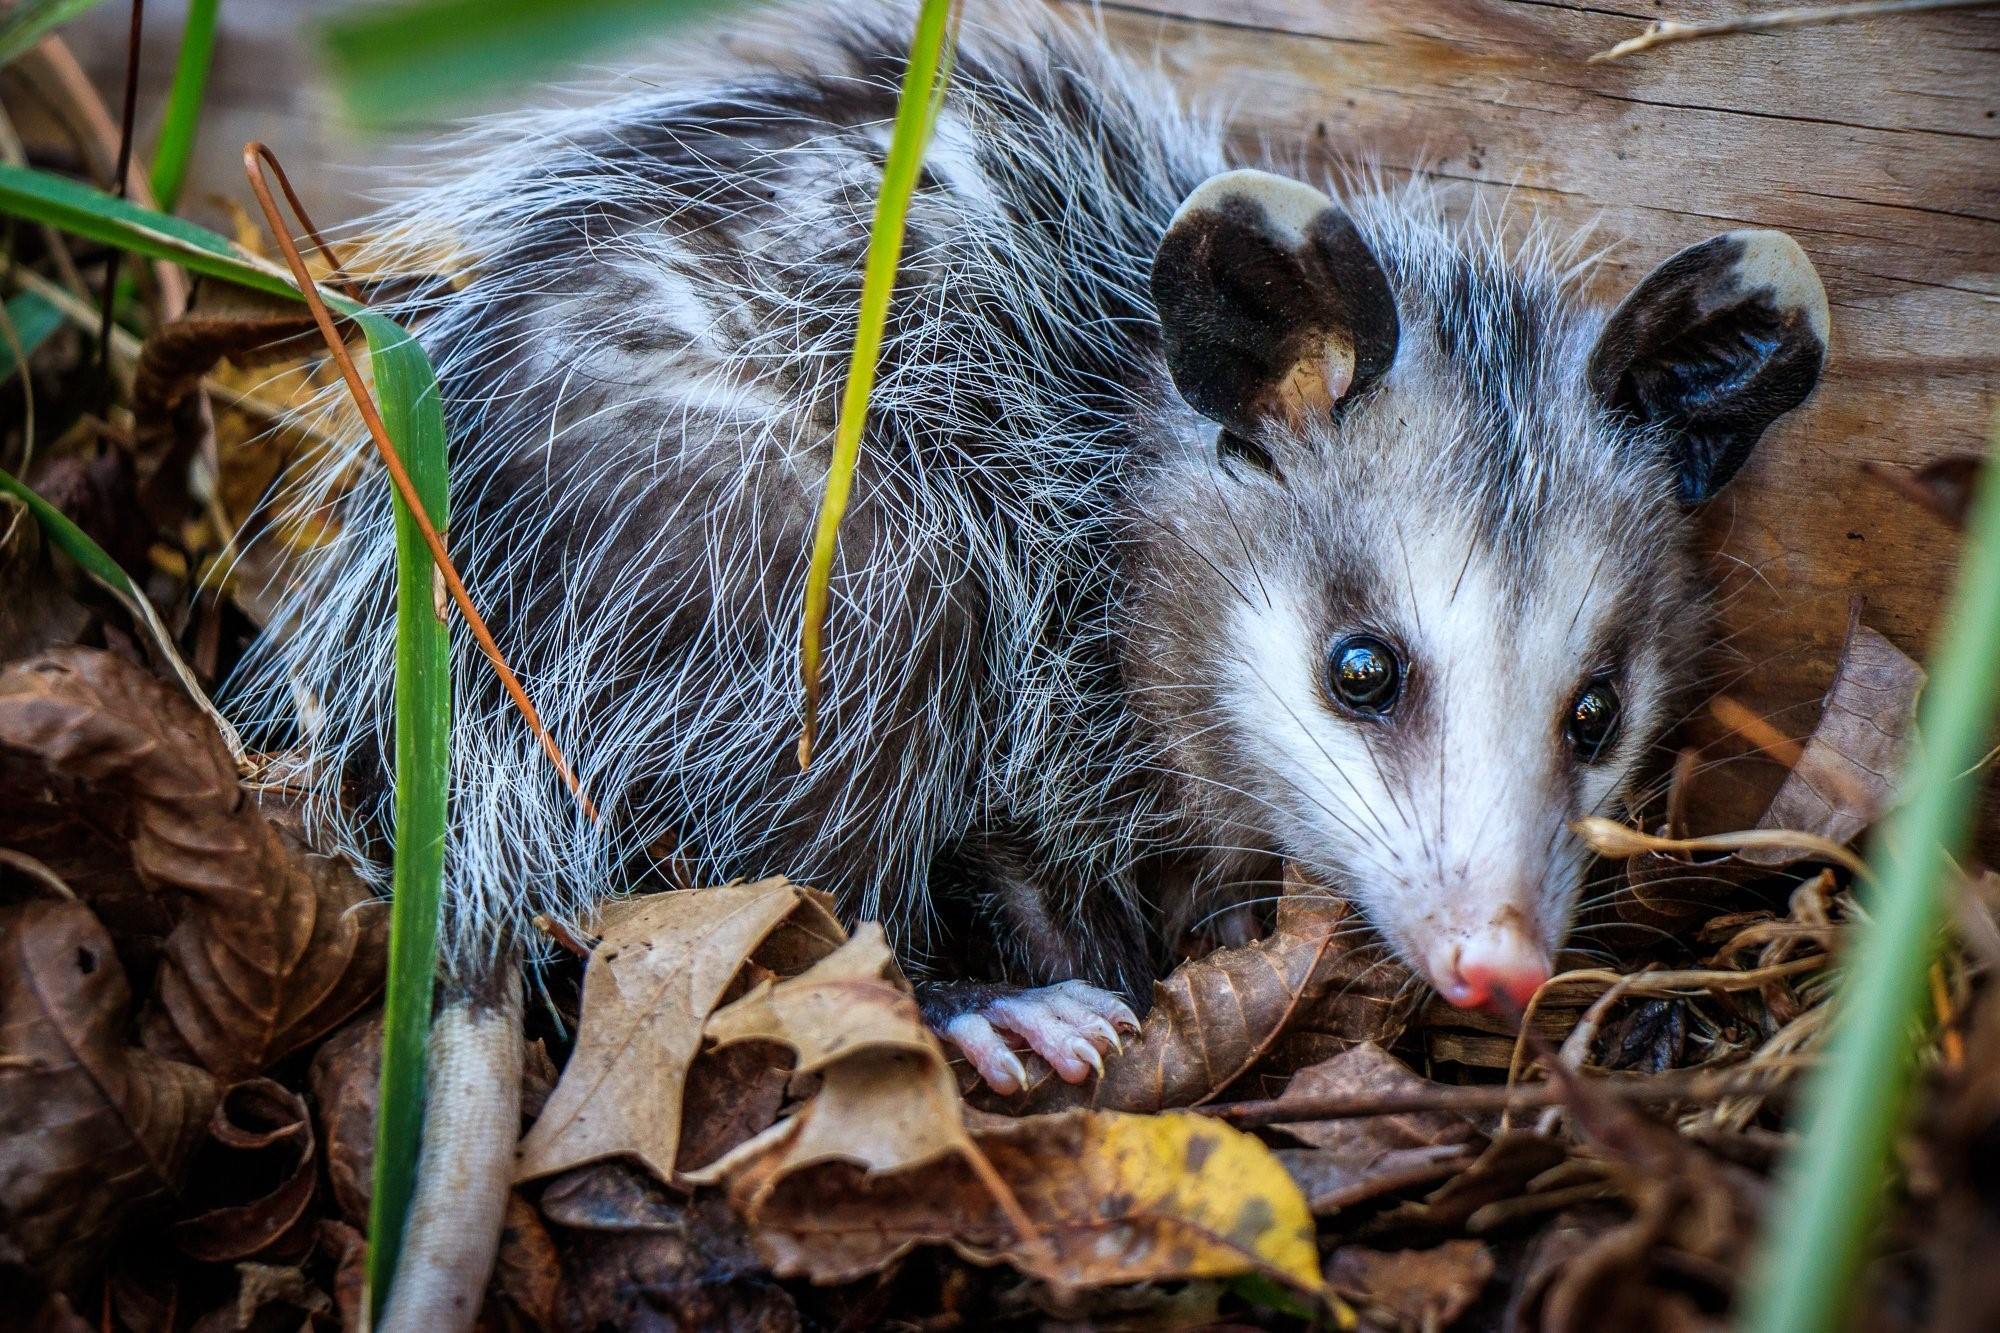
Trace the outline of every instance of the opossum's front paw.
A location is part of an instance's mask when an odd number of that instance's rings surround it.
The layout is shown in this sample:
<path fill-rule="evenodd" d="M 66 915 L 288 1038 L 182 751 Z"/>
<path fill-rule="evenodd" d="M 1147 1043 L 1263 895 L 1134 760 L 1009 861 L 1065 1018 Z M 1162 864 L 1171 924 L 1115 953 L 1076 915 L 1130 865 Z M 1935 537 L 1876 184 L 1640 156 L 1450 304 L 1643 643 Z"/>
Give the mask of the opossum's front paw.
<path fill-rule="evenodd" d="M 970 1005 L 937 1023 L 938 1034 L 957 1047 L 992 1090 L 1005 1096 L 1024 1089 L 1028 1074 L 1014 1048 L 1021 1044 L 1037 1053 L 1066 1082 L 1081 1083 L 1093 1073 L 1103 1074 L 1103 1052 L 1122 1047 L 1121 1032 L 1137 1032 L 1140 1024 L 1130 1007 L 1116 995 L 1078 980 L 1036 989 L 978 987 L 980 997 Z"/>

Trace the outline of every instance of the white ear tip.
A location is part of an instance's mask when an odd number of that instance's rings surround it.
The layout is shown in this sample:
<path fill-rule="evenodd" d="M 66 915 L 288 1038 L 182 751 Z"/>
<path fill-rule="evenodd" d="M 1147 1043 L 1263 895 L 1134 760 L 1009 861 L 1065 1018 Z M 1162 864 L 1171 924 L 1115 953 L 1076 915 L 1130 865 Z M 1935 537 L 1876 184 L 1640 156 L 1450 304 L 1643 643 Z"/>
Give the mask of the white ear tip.
<path fill-rule="evenodd" d="M 1822 283 L 1810 258 L 1794 238 L 1782 231 L 1743 229 L 1726 234 L 1743 247 L 1736 271 L 1742 288 L 1768 290 L 1781 308 L 1802 310 L 1814 334 L 1825 345 L 1830 324 L 1829 306 Z"/>
<path fill-rule="evenodd" d="M 1176 225 L 1193 212 L 1221 210 L 1228 203 L 1239 200 L 1259 207 L 1267 219 L 1272 232 L 1288 242 L 1302 241 L 1313 218 L 1333 204 L 1325 193 L 1303 182 L 1258 169 L 1244 168 L 1218 174 L 1199 184 L 1180 206 L 1169 225 Z"/>

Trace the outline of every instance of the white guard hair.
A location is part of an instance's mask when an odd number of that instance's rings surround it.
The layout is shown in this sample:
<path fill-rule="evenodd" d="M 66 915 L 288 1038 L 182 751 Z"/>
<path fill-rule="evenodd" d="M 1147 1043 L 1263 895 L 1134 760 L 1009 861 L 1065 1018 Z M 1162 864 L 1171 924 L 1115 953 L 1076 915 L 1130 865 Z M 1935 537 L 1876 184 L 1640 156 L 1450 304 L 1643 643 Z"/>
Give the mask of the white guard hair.
<path fill-rule="evenodd" d="M 1606 440 L 1572 387 L 1522 403 L 1574 371 L 1597 322 L 1565 286 L 1573 256 L 1541 236 L 1508 250 L 1485 224 L 1448 225 L 1428 192 L 1354 181 L 1341 194 L 1404 302 L 1405 342 L 1376 410 L 1257 510 L 1167 381 L 1146 284 L 1159 235 L 1197 184 L 1232 165 L 1218 121 L 1186 112 L 1165 83 L 1036 10 L 1039 35 L 1014 40 L 970 19 L 917 198 L 834 587 L 822 747 L 810 775 L 797 775 L 799 590 L 852 332 L 852 311 L 904 44 L 897 17 L 788 39 L 791 73 L 758 68 L 536 117 L 509 117 L 445 150 L 463 172 L 362 222 L 358 270 L 419 280 L 390 313 L 414 323 L 438 370 L 452 443 L 451 541 L 470 590 L 604 819 L 585 819 L 458 624 L 445 946 L 456 966 L 484 965 L 537 913 L 572 922 L 673 856 L 698 883 L 777 872 L 838 890 L 850 915 L 883 919 L 908 957 L 943 946 L 933 888 L 949 874 L 1039 957 L 1021 968 L 1144 986 L 1153 963 L 1127 935 L 1172 923 L 1139 882 L 1146 860 L 1179 850 L 1297 854 L 1350 881 L 1388 932 L 1496 879 L 1536 885 L 1549 930 L 1579 853 L 1556 826 L 1607 796 L 1592 783 L 1564 807 L 1532 805 L 1511 720 L 1548 721 L 1553 684 L 1631 578 L 1683 585 L 1659 470 L 1630 439 Z M 382 872 L 392 718 L 394 541 L 386 492 L 358 438 L 284 499 L 296 518 L 335 504 L 339 525 L 232 687 L 229 706 L 268 737 L 296 733 L 311 755 L 308 821 L 316 840 Z M 1436 672 L 1450 738 L 1396 783 L 1313 693 L 1326 604 L 1316 558 L 1397 595 Z M 1604 518 L 1621 521 L 1617 577 L 1578 593 L 1576 575 L 1605 562 Z M 1408 539 L 1410 560 L 1363 539 L 1373 514 Z M 1201 582 L 1225 568 L 1259 599 L 1246 607 Z M 1524 300 L 1552 345 L 1527 346 L 1509 311 Z M 1553 524 L 1557 549 L 1522 535 L 1583 504 L 1591 520 Z M 462 285 L 429 277 L 445 252 L 471 257 Z M 1010 876 L 1041 886 L 1032 908 L 1008 898 Z"/>

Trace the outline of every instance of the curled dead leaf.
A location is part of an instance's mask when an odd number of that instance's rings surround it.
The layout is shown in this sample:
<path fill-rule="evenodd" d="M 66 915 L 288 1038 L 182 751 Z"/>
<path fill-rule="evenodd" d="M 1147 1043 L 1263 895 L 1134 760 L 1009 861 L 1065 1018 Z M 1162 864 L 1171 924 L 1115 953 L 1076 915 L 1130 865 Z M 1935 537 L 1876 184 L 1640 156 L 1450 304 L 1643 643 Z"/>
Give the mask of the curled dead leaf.
<path fill-rule="evenodd" d="M 1416 994 L 1406 969 L 1386 958 L 1351 903 L 1308 880 L 1299 866 L 1288 865 L 1274 930 L 1268 937 L 1240 947 L 1220 949 L 1182 965 L 1158 985 L 1139 1034 L 1108 1059 L 1103 1077 L 1078 1086 L 1062 1082 L 1032 1053 L 1022 1054 L 1031 1076 L 1024 1092 L 1004 1099 L 980 1087 L 967 1069 L 959 1082 L 976 1105 L 1018 1114 L 1081 1106 L 1141 1112 L 1200 1105 L 1263 1062 L 1288 1072 L 1364 1041 L 1392 1041 L 1406 1022 Z"/>
<path fill-rule="evenodd" d="M 822 894 L 779 878 L 754 883 L 647 895 L 608 907 L 586 976 L 577 1045 L 546 1105 L 522 1144 L 517 1178 L 524 1181 L 617 1155 L 631 1156 L 665 1181 L 673 1178 L 681 1142 L 683 1097 L 690 1068 L 701 1047 L 703 1026 L 746 963 L 768 947 L 789 967 L 828 952 L 845 936 Z"/>
<path fill-rule="evenodd" d="M 172 1226 L 173 1241 L 188 1257 L 205 1262 L 259 1261 L 289 1265 L 301 1261 L 314 1242 L 316 1218 L 309 1212 L 317 1182 L 317 1160 L 311 1120 L 303 1098 L 272 1080 L 259 1078 L 239 1083 L 226 1090 L 211 1117 L 208 1142 L 198 1153 L 193 1174 L 197 1212 Z"/>
<path fill-rule="evenodd" d="M 761 984 L 711 1017 L 707 1031 L 725 1048 L 742 1041 L 778 1042 L 796 1052 L 800 1073 L 818 1075 L 819 1087 L 798 1112 L 690 1178 L 722 1183 L 774 1272 L 839 1283 L 879 1270 L 917 1244 L 944 1243 L 981 1262 L 1004 1261 L 1061 1289 L 1257 1272 L 1311 1292 L 1319 1289 L 1312 1220 L 1298 1189 L 1260 1141 L 1203 1118 L 1082 1112 L 1012 1121 L 984 1116 L 973 1130 L 936 1038 L 927 1030 L 879 927 L 872 923 L 800 976 Z"/>
<path fill-rule="evenodd" d="M 331 1292 L 342 1330 L 362 1328 L 362 1311 L 366 1298 L 366 1242 L 359 1230 L 342 1222 L 328 1219 L 319 1223 L 317 1241 L 319 1254 L 334 1267 Z"/>
<path fill-rule="evenodd" d="M 231 756 L 212 726 L 180 692 L 111 654 L 69 647 L 0 669 L 0 748 L 33 762 L 49 777 L 79 783 L 83 792 L 125 803 L 120 830 L 141 883 L 173 894 L 178 921 L 168 939 L 157 984 L 158 1018 L 148 1026 L 149 1045 L 184 1052 L 225 1079 L 246 1077 L 325 1034 L 364 1004 L 381 985 L 388 916 L 374 896 L 342 862 L 312 854 L 267 819 L 237 781 Z"/>
<path fill-rule="evenodd" d="M 313 1058 L 307 1079 L 317 1113 L 327 1177 L 340 1216 L 354 1227 L 365 1227 L 368 1215 L 374 1152 L 374 1123 L 377 1114 L 382 1023 L 380 1013 L 352 1023 L 322 1044 Z"/>
<path fill-rule="evenodd" d="M 109 939 L 88 908 L 77 902 L 29 901 L 0 912 L 0 1208 L 7 1237 L 56 1290 L 66 1287 L 99 1257 L 129 1209 L 178 1186 L 220 1094 L 214 1079 L 203 1070 L 124 1044 L 132 994 Z"/>
<path fill-rule="evenodd" d="M 892 1172 L 970 1150 L 963 1105 L 938 1042 L 925 1025 L 879 925 L 864 923 L 847 943 L 795 978 L 763 982 L 710 1018 L 707 1031 L 721 1047 L 748 1040 L 777 1043 L 796 1052 L 799 1073 L 819 1075 L 819 1089 L 798 1113 L 691 1178 L 706 1181 L 731 1170 L 737 1155 L 767 1145 L 776 1147 L 778 1175 L 818 1162 L 843 1159 L 877 1172 Z"/>

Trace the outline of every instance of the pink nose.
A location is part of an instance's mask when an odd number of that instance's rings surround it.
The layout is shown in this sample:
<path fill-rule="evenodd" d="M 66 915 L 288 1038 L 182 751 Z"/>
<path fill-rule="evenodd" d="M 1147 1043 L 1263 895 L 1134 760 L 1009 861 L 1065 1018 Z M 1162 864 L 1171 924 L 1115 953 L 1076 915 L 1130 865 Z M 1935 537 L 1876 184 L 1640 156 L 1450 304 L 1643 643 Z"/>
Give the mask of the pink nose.
<path fill-rule="evenodd" d="M 1506 928 L 1490 928 L 1486 931 L 1458 942 L 1434 960 L 1433 981 L 1442 996 L 1456 1008 L 1523 1009 L 1550 974 L 1548 961 L 1541 951 L 1522 931 Z"/>

